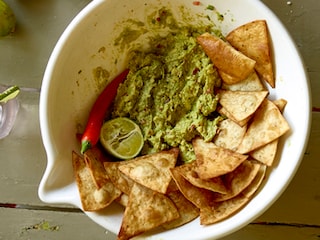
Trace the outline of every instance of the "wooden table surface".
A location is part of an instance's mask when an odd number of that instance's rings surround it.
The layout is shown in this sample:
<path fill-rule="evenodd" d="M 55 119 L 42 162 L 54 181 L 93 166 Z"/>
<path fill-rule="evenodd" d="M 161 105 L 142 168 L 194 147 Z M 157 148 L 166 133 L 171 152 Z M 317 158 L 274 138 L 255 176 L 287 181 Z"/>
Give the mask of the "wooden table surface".
<path fill-rule="evenodd" d="M 4 139 L 0 140 L 0 240 L 23 239 L 39 240 L 44 239 L 76 239 L 80 240 L 91 239 L 115 239 L 115 235 L 107 231 L 93 222 L 81 212 L 72 206 L 48 205 L 40 201 L 37 194 L 38 185 L 46 166 L 46 154 L 41 140 L 38 114 L 39 108 L 39 95 L 43 74 L 50 54 L 56 42 L 64 29 L 74 16 L 90 1 L 86 0 L 49 0 L 45 1 L 29 0 L 6 0 L 13 9 L 16 15 L 18 23 L 16 31 L 13 36 L 0 39 L 0 84 L 12 85 L 16 84 L 25 88 L 19 96 L 20 108 L 15 125 L 9 136 Z M 281 20 L 288 29 L 296 43 L 304 60 L 310 80 L 313 105 L 311 135 L 302 163 L 292 182 L 275 204 L 260 217 L 244 228 L 222 239 L 227 240 L 243 239 L 250 240 L 284 239 L 297 240 L 320 240 L 320 97 L 320 0 L 263 0 L 269 6 Z"/>

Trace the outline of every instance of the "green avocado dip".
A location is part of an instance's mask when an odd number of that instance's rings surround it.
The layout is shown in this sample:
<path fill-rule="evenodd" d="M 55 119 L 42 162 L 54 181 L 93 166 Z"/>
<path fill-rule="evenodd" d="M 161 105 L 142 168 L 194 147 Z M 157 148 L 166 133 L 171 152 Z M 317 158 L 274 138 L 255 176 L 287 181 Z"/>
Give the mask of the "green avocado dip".
<path fill-rule="evenodd" d="M 197 36 L 209 30 L 208 25 L 203 27 L 178 24 L 168 9 L 160 9 L 150 21 L 158 28 L 162 26 L 168 30 L 166 34 L 157 34 L 149 38 L 149 48 L 143 50 L 132 49 L 128 56 L 128 66 L 130 70 L 126 80 L 118 89 L 111 118 L 120 117 L 127 117 L 139 124 L 143 134 L 145 143 L 141 154 L 147 154 L 175 147 L 180 147 L 180 159 L 184 162 L 189 162 L 195 160 L 195 156 L 191 140 L 197 136 L 201 137 L 206 141 L 211 141 L 215 136 L 218 122 L 223 119 L 216 112 L 218 99 L 214 92 L 215 88 L 220 86 L 220 79 L 214 66 L 196 41 Z"/>

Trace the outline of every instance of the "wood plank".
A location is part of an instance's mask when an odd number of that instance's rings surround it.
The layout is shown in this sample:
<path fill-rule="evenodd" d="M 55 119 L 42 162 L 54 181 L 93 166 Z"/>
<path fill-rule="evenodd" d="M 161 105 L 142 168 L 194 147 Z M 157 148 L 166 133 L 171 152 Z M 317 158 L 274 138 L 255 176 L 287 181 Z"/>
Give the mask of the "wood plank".
<path fill-rule="evenodd" d="M 320 231 L 318 226 L 304 226 L 298 227 L 287 225 L 282 224 L 277 225 L 255 224 L 251 224 L 246 227 L 228 236 L 219 240 L 271 240 L 269 239 L 276 240 L 282 240 L 286 239 L 295 240 L 318 240 Z"/>
<path fill-rule="evenodd" d="M 319 30 L 318 24 L 320 17 L 319 13 L 320 9 L 319 0 L 295 1 L 285 1 L 263 0 L 264 3 L 277 15 L 288 30 L 296 44 L 304 61 L 306 69 L 310 78 L 313 106 L 320 107 L 320 98 L 318 97 L 320 90 L 320 81 L 317 80 L 320 78 L 319 66 L 320 56 L 320 35 L 315 32 Z M 287 2 L 291 2 L 291 4 L 287 4 Z"/>
<path fill-rule="evenodd" d="M 1 223 L 0 226 L 0 239 L 11 240 L 44 240 L 53 240 L 57 239 L 64 240 L 74 239 L 81 240 L 93 239 L 98 240 L 116 240 L 115 234 L 109 232 L 91 221 L 83 213 L 66 212 L 25 210 L 21 209 L 0 208 Z M 315 226 L 301 225 L 297 226 L 286 224 L 271 224 L 258 223 L 251 224 L 240 230 L 232 234 L 221 239 L 222 240 L 271 240 L 281 240 L 285 239 L 296 240 L 306 239 L 311 240 L 318 240 L 320 235 L 320 226 Z"/>
<path fill-rule="evenodd" d="M 20 107 L 15 124 L 9 136 L 1 140 L 0 141 L 0 178 L 1 182 L 0 187 L 0 203 L 16 203 L 30 205 L 45 205 L 38 197 L 38 187 L 46 166 L 46 154 L 42 143 L 39 120 L 39 92 L 33 91 L 29 92 L 21 91 L 18 97 L 20 103 Z"/>
<path fill-rule="evenodd" d="M 295 176 L 287 189 L 279 199 L 264 215 L 259 218 L 259 220 L 271 222 L 275 221 L 288 223 L 289 222 L 315 224 L 320 225 L 320 189 L 319 185 L 320 181 L 320 150 L 319 146 L 320 140 L 320 113 L 313 113 L 312 118 L 313 119 L 310 137 L 306 152 L 301 164 Z"/>
<path fill-rule="evenodd" d="M 77 0 L 67 1 L 63 0 L 47 1 L 24 1 L 6 0 L 14 12 L 17 19 L 17 27 L 15 32 L 11 37 L 1 38 L 0 51 L 0 61 L 1 83 L 11 85 L 15 84 L 22 86 L 40 88 L 44 71 L 49 57 L 58 39 L 66 27 L 72 19 L 82 8 L 88 4 L 92 0 Z"/>
<path fill-rule="evenodd" d="M 28 203 L 39 204 L 41 203 L 37 196 L 37 187 L 46 165 L 45 156 L 45 152 L 41 141 L 38 114 L 39 93 L 33 92 L 28 93 L 23 92 L 19 95 L 20 107 L 16 122 L 9 136 L 1 140 L 0 141 L 0 177 L 1 181 L 0 188 L 0 202 L 14 202 L 19 200 L 23 203 Z"/>
<path fill-rule="evenodd" d="M 7 240 L 44 240 L 42 239 L 50 240 L 54 240 L 58 239 L 63 240 L 75 239 L 82 240 L 92 239 L 99 240 L 111 240 L 115 239 L 115 235 L 108 232 L 85 216 L 83 213 L 73 212 L 42 211 L 6 208 L 0 208 L 1 223 L 0 226 L 0 239 Z"/>
<path fill-rule="evenodd" d="M 319 82 L 320 76 L 320 72 L 318 71 L 313 71 L 315 72 L 308 71 L 309 79 L 311 83 L 310 85 L 312 94 L 312 106 L 318 110 L 315 111 L 320 112 L 320 99 L 319 95 L 320 91 L 320 80 Z M 320 57 L 318 60 L 317 58 L 315 61 L 320 61 Z M 319 41 L 320 43 L 320 39 L 319 37 Z M 320 56 L 320 52 L 319 55 Z M 320 47 L 319 48 L 320 50 Z"/>
<path fill-rule="evenodd" d="M 67 209 L 57 209 L 50 211 L 40 207 L 48 206 L 39 200 L 37 193 L 37 188 L 46 165 L 46 156 L 41 140 L 38 114 L 39 93 L 33 92 L 27 93 L 23 92 L 19 97 L 21 101 L 21 106 L 18 118 L 20 124 L 15 126 L 9 137 L 0 141 L 0 203 L 17 203 L 38 210 L 17 209 L 0 207 L 0 239 L 50 239 L 103 239 L 112 240 L 116 239 L 114 234 L 109 233 L 88 218 L 85 214 Z M 6 48 L 0 46 L 1 53 L 0 58 L 1 74 L 3 83 L 39 88 L 41 83 L 42 75 L 50 53 L 61 32 L 75 14 L 91 0 L 84 0 L 45 2 L 39 4 L 36 0 L 26 4 L 20 1 L 7 0 L 18 14 L 19 25 L 16 36 L 2 40 Z M 252 240 L 261 240 L 272 239 L 276 240 L 289 239 L 298 240 L 302 239 L 315 240 L 320 238 L 320 174 L 320 150 L 318 146 L 320 141 L 320 112 L 314 112 L 312 116 L 313 121 L 310 139 L 304 158 L 296 175 L 288 188 L 275 204 L 252 224 L 222 239 L 227 240 L 247 239 Z M 298 47 L 304 60 L 310 78 L 313 104 L 316 109 L 320 109 L 320 99 L 318 95 L 320 91 L 320 70 L 318 64 L 320 60 L 320 35 L 315 32 L 318 28 L 320 6 L 318 0 L 294 1 L 290 5 L 285 1 L 263 0 L 279 17 L 290 32 Z M 45 28 L 50 30 L 46 36 L 41 35 Z M 34 15 L 34 9 L 39 11 L 40 15 Z M 33 61 L 29 61 L 30 53 L 33 57 Z M 15 52 L 15 48 L 24 51 Z M 58 207 L 71 207 L 66 205 Z M 16 71 L 17 66 L 21 71 Z M 34 46 L 34 42 L 40 43 Z"/>

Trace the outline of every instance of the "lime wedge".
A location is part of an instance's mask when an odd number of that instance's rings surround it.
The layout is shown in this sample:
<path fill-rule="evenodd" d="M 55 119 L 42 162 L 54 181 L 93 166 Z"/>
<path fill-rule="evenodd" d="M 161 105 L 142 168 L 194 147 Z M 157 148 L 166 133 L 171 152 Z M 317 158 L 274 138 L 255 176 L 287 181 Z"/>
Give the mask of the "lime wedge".
<path fill-rule="evenodd" d="M 10 100 L 14 98 L 19 94 L 20 90 L 18 86 L 12 86 L 10 87 L 1 93 L 0 94 L 0 102 L 4 102 L 5 103 Z"/>
<path fill-rule="evenodd" d="M 9 34 L 15 30 L 16 19 L 12 10 L 4 1 L 0 0 L 0 36 L 5 36 Z"/>
<path fill-rule="evenodd" d="M 120 117 L 121 118 L 116 118 L 108 121 L 104 123 L 101 129 L 100 134 L 100 141 L 103 147 L 112 155 L 120 159 L 129 159 L 133 158 L 139 154 L 142 148 L 144 143 L 143 136 L 141 130 L 137 124 L 128 118 Z"/>

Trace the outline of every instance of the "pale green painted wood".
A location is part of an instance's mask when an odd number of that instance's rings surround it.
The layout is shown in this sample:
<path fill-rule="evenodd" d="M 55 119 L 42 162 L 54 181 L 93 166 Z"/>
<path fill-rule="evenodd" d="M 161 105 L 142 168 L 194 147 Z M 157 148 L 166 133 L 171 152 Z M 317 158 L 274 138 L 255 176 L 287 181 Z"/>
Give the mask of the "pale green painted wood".
<path fill-rule="evenodd" d="M 91 239 L 98 240 L 115 240 L 116 236 L 97 225 L 90 220 L 82 213 L 68 213 L 44 211 L 39 211 L 18 209 L 0 209 L 1 222 L 0 227 L 0 239 L 3 240 L 72 240 L 87 240 Z M 295 227 L 284 225 L 278 225 L 274 226 L 270 225 L 265 225 L 251 224 L 246 227 L 228 236 L 221 239 L 222 240 L 281 240 L 285 239 L 296 240 L 318 240 L 319 238 L 320 231 L 319 227 Z"/>
<path fill-rule="evenodd" d="M 90 0 L 50 0 L 44 1 L 30 0 L 26 1 L 6 0 L 13 10 L 17 19 L 16 33 L 11 36 L 0 39 L 0 61 L 1 83 L 12 84 L 37 88 L 40 88 L 43 74 L 48 60 L 52 50 L 59 37 L 72 19 Z"/>
<path fill-rule="evenodd" d="M 39 89 L 41 85 L 42 76 L 50 54 L 58 37 L 69 22 L 90 0 L 22 1 L 6 0 L 14 8 L 18 19 L 17 36 L 0 39 L 0 83 L 12 84 Z M 280 225 L 251 224 L 239 231 L 222 239 L 227 240 L 261 240 L 274 239 L 313 240 L 320 239 L 320 150 L 319 146 L 320 138 L 320 113 L 314 112 L 312 116 L 313 121 L 309 143 L 304 158 L 296 175 L 288 188 L 275 204 L 254 222 L 280 223 Z M 23 92 L 19 97 L 21 104 L 16 125 L 8 137 L 0 141 L 0 203 L 14 203 L 38 207 L 47 207 L 48 205 L 40 201 L 37 194 L 37 189 L 46 165 L 46 155 L 41 141 L 38 112 L 39 108 L 39 92 Z M 101 239 L 114 240 L 115 236 L 93 222 L 82 213 L 59 210 L 55 211 L 0 208 L 0 240 L 23 239 L 81 239 Z M 320 65 L 320 29 L 318 25 L 320 21 L 320 4 L 318 0 L 291 1 L 291 5 L 285 1 L 263 0 L 276 13 L 288 29 L 296 43 L 306 64 L 311 84 L 313 106 L 320 108 Z M 58 226 L 59 230 L 47 231 L 40 229 L 29 229 L 44 221 L 48 222 L 50 227 Z M 65 207 L 75 209 L 71 206 L 58 206 Z"/>
<path fill-rule="evenodd" d="M 115 235 L 107 232 L 107 231 L 93 222 L 82 213 L 58 212 L 17 209 L 0 209 L 1 222 L 0 227 L 0 240 L 71 240 L 75 239 L 80 240 L 87 240 L 91 239 L 98 240 L 111 240 L 115 239 Z"/>

